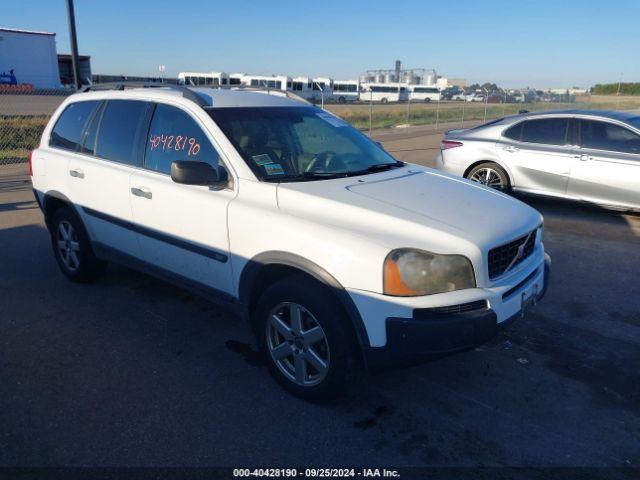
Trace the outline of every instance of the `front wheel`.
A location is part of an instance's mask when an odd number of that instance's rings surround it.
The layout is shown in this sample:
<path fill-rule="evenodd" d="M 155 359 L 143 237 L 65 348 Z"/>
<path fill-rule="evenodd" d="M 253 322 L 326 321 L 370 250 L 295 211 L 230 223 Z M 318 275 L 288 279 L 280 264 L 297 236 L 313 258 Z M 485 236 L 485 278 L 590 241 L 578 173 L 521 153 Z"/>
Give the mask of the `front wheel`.
<path fill-rule="evenodd" d="M 511 188 L 511 185 L 509 177 L 506 171 L 500 166 L 492 162 L 484 162 L 474 167 L 467 173 L 466 178 L 500 191 L 505 192 L 509 192 Z"/>
<path fill-rule="evenodd" d="M 296 396 L 312 402 L 322 402 L 345 394 L 360 376 L 362 369 L 358 360 L 357 343 L 350 329 L 349 321 L 340 305 L 327 288 L 305 275 L 296 275 L 286 278 L 269 287 L 261 297 L 255 310 L 256 334 L 270 371 L 281 386 Z"/>

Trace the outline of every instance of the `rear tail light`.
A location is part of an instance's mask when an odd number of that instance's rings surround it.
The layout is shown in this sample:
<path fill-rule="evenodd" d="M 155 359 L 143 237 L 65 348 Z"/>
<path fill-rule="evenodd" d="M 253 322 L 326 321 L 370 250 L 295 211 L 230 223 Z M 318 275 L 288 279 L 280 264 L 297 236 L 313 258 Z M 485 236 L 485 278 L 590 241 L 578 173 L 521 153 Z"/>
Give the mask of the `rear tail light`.
<path fill-rule="evenodd" d="M 463 144 L 462 142 L 447 140 L 443 140 L 441 144 L 442 151 L 443 150 L 445 150 L 462 146 Z"/>
<path fill-rule="evenodd" d="M 28 168 L 29 176 L 33 176 L 33 168 L 32 163 L 33 151 L 30 151 L 28 161 Z"/>

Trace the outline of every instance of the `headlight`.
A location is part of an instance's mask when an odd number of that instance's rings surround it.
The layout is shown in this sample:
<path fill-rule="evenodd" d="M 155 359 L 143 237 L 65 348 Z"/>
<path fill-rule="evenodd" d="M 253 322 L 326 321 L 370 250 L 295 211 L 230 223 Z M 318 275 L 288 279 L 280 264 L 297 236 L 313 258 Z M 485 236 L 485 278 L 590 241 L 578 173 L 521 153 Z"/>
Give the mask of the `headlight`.
<path fill-rule="evenodd" d="M 476 286 L 473 268 L 469 259 L 460 255 L 441 255 L 415 249 L 398 249 L 391 252 L 384 261 L 384 294 L 398 296 L 419 296 L 447 292 L 469 288 L 473 288 Z"/>

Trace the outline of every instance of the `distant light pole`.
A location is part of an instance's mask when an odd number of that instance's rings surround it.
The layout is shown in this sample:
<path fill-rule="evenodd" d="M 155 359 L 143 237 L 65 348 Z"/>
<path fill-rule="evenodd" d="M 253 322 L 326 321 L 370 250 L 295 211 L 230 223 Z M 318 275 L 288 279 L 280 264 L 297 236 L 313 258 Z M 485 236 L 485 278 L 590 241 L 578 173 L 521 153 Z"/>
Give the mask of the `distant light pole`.
<path fill-rule="evenodd" d="M 79 65 L 79 60 L 75 19 L 73 0 L 67 0 L 68 21 L 69 25 L 70 40 L 72 63 L 73 77 L 76 90 L 81 89 L 81 81 Z"/>
<path fill-rule="evenodd" d="M 162 64 L 158 66 L 158 68 L 160 75 L 160 83 L 163 83 L 163 75 L 166 68 L 167 67 L 163 64 Z"/>

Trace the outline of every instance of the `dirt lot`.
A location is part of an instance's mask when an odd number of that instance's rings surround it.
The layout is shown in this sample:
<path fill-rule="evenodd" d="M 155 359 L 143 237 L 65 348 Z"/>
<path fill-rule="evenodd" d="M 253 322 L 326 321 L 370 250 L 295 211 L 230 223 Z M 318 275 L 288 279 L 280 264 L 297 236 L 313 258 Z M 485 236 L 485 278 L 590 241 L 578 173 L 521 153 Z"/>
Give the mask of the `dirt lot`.
<path fill-rule="evenodd" d="M 478 349 L 417 367 L 370 377 L 355 396 L 330 406 L 309 405 L 287 395 L 271 380 L 252 347 L 248 330 L 232 315 L 183 291 L 116 265 L 100 283 L 89 285 L 70 284 L 59 272 L 23 166 L 0 167 L 0 379 L 0 465 L 202 466 L 209 465 L 421 466 L 639 467 L 640 459 L 640 216 L 622 215 L 573 204 L 525 199 L 546 216 L 545 245 L 553 260 L 552 283 L 546 299 L 504 333 Z M 422 128 L 378 133 L 376 137 L 401 159 L 431 165 L 440 137 Z M 633 471 L 593 470 L 594 477 L 634 477 Z"/>

